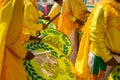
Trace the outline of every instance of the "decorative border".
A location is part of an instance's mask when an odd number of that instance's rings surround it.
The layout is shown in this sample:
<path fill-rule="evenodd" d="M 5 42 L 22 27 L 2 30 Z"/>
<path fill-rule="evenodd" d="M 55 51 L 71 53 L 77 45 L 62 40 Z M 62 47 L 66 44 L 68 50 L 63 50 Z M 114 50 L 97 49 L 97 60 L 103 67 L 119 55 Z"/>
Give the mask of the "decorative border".
<path fill-rule="evenodd" d="M 65 69 L 64 69 L 67 74 L 66 77 L 68 74 L 69 78 L 68 80 L 71 78 L 72 80 L 76 80 L 76 79 L 72 72 L 71 71 L 72 66 L 73 66 L 71 62 L 68 60 L 66 55 L 64 54 L 60 54 L 53 50 L 55 49 L 51 48 L 51 45 L 47 44 L 48 43 L 38 42 L 32 41 L 30 42 L 29 42 L 24 45 L 26 49 L 28 49 L 30 51 L 38 51 L 38 49 L 46 50 L 47 51 L 51 51 L 52 56 L 56 58 L 58 61 L 59 62 L 59 60 L 62 60 L 62 62 L 64 65 L 59 64 L 61 63 L 57 63 L 60 65 L 59 66 L 63 67 L 61 66 L 65 66 Z M 29 78 L 32 80 L 60 80 L 58 79 L 54 79 L 50 77 L 49 79 L 46 79 L 44 76 L 40 75 L 37 73 L 32 65 L 31 61 L 24 60 L 26 61 L 23 61 L 24 66 Z M 60 71 L 59 74 L 62 74 Z"/>
<path fill-rule="evenodd" d="M 54 29 L 44 29 L 46 30 L 42 30 L 41 33 L 42 35 L 43 33 L 44 37 L 42 40 L 44 42 L 52 45 L 63 52 L 66 56 L 69 56 L 71 54 L 72 50 L 72 45 L 70 39 L 63 33 L 58 30 Z M 59 44 L 59 45 L 58 46 L 58 44 Z"/>

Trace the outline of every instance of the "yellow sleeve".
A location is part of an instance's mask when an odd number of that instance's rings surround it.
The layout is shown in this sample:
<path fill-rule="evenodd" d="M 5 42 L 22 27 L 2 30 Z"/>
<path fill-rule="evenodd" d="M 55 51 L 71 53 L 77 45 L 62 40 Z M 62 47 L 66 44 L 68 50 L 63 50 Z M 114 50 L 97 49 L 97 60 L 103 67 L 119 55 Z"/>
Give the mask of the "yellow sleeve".
<path fill-rule="evenodd" d="M 107 26 L 107 19 L 108 13 L 107 9 L 103 9 L 103 6 L 99 6 L 99 7 L 95 9 L 93 14 L 91 15 L 90 20 L 91 24 L 90 24 L 86 26 L 90 26 L 90 31 L 89 35 L 90 33 L 90 38 L 91 42 L 90 49 L 95 55 L 99 56 L 106 62 L 113 57 L 110 55 L 110 50 L 106 48 L 105 41 L 104 37 L 106 28 Z"/>
<path fill-rule="evenodd" d="M 42 24 L 32 23 L 28 21 L 27 20 L 24 24 L 25 30 L 28 29 L 26 30 L 30 32 L 24 32 L 27 33 L 30 35 L 34 35 L 35 36 L 36 35 L 36 31 L 41 31 L 43 26 Z"/>
<path fill-rule="evenodd" d="M 30 29 L 28 30 L 32 32 L 41 31 L 43 26 L 42 24 L 37 24 L 38 19 L 39 15 L 38 16 L 38 11 L 32 3 L 29 2 L 25 4 L 24 9 L 24 28 Z"/>
<path fill-rule="evenodd" d="M 17 2 L 15 2 L 15 6 L 13 8 L 12 14 L 10 14 L 14 16 L 11 16 L 10 22 L 8 26 L 8 29 L 5 30 L 8 30 L 3 32 L 7 32 L 7 36 L 4 38 L 6 38 L 5 41 L 6 41 L 5 44 L 5 48 L 8 48 L 11 53 L 12 54 L 18 57 L 19 58 L 23 59 L 26 55 L 27 51 L 23 46 L 21 43 L 20 38 L 19 40 L 21 32 L 23 25 L 23 5 L 21 0 L 17 0 Z M 18 16 L 18 11 L 20 13 Z M 8 9 L 10 9 L 9 6 Z M 9 13 L 8 16 L 10 16 Z M 18 6 L 20 7 L 15 7 Z"/>
<path fill-rule="evenodd" d="M 20 58 L 23 58 L 21 59 L 25 58 L 26 54 L 27 54 L 27 50 L 24 48 L 20 41 L 17 41 L 13 43 L 11 41 L 9 45 L 9 43 L 6 45 L 11 52 Z"/>
<path fill-rule="evenodd" d="M 53 19 L 60 11 L 61 13 L 61 6 L 57 3 L 55 2 L 50 11 L 48 15 L 50 18 L 51 19 Z"/>

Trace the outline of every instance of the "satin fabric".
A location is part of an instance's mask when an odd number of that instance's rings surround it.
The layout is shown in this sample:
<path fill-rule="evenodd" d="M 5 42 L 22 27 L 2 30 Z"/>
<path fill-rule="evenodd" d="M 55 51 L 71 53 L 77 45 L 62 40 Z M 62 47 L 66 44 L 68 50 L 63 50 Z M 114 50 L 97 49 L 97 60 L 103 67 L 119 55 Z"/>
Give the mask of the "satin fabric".
<path fill-rule="evenodd" d="M 63 2 L 61 10 L 61 15 L 59 16 L 58 29 L 59 30 L 69 37 L 71 42 L 72 42 L 72 48 L 73 50 L 70 56 L 69 55 L 69 59 L 73 62 L 71 63 L 75 64 L 75 61 L 78 49 L 78 42 L 80 42 L 76 40 L 78 40 L 78 33 L 77 33 L 81 28 L 83 26 L 79 26 L 76 22 L 75 23 L 76 19 L 82 20 L 80 21 L 84 20 L 85 16 L 87 12 L 87 9 L 83 1 L 81 0 L 63 0 Z"/>
<path fill-rule="evenodd" d="M 41 31 L 43 26 L 42 24 L 37 24 L 39 16 L 41 18 L 43 15 L 44 14 L 40 11 L 39 11 L 38 7 L 37 9 L 36 1 L 30 0 L 24 0 L 24 26 L 22 31 L 23 35 L 22 33 L 21 38 L 22 43 L 23 43 L 29 40 L 29 36 L 32 35 L 32 36 L 36 36 L 36 31 Z"/>
<path fill-rule="evenodd" d="M 100 57 L 106 62 L 112 58 L 110 51 L 111 51 L 115 52 L 119 54 L 120 48 L 119 50 L 120 46 L 119 44 L 120 36 L 119 26 L 120 20 L 120 3 L 118 3 L 114 0 L 102 0 L 101 2 L 97 3 L 94 7 L 94 8 L 91 13 L 89 18 L 85 25 L 84 30 L 84 32 L 81 43 L 80 44 L 78 55 L 76 60 L 76 64 L 75 67 L 78 73 L 77 73 L 81 79 L 79 80 L 88 80 L 91 78 L 87 77 L 87 78 L 84 76 L 88 76 L 91 75 L 87 72 L 89 72 L 88 63 L 88 52 L 91 51 L 96 55 Z"/>
<path fill-rule="evenodd" d="M 50 11 L 48 15 L 49 16 L 51 20 L 59 13 L 61 12 L 61 6 L 57 3 L 55 2 Z M 58 16 L 52 21 L 56 27 L 57 28 L 58 28 L 59 16 L 61 15 Z"/>
<path fill-rule="evenodd" d="M 20 38 L 21 31 L 23 26 L 23 1 L 21 0 L 4 0 L 2 4 L 1 2 L 0 9 L 0 50 L 1 48 L 0 53 L 0 80 L 27 80 L 26 74 L 24 70 L 22 60 L 26 55 L 27 51 L 26 50 L 22 45 L 19 38 Z M 19 16 L 18 14 L 19 11 Z"/>
<path fill-rule="evenodd" d="M 60 15 L 58 26 L 58 30 L 62 31 L 62 32 L 68 36 L 69 36 L 72 30 L 78 28 L 80 27 L 74 23 L 76 22 L 74 21 L 73 20 L 72 22 L 71 17 L 73 17 L 82 21 L 84 19 L 85 15 L 86 11 L 87 13 L 87 8 L 82 0 L 63 0 L 63 2 L 61 10 L 61 17 Z"/>

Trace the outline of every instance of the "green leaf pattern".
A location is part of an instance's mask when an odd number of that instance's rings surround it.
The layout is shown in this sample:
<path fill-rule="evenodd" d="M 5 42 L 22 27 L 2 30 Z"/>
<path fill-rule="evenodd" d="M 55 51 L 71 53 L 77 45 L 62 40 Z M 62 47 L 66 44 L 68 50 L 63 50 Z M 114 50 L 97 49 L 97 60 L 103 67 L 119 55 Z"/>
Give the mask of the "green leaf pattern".
<path fill-rule="evenodd" d="M 44 39 L 43 37 L 42 42 L 44 42 L 52 45 L 62 51 L 65 55 L 69 56 L 72 51 L 72 48 L 71 43 L 69 39 L 68 37 L 67 39 L 67 36 L 61 32 L 55 29 L 44 29 L 46 30 L 41 30 L 43 31 L 40 33 L 44 35 Z"/>
<path fill-rule="evenodd" d="M 53 50 L 55 49 L 53 49 L 48 45 L 46 43 L 35 41 L 37 42 L 34 41 L 30 41 L 32 42 L 29 42 L 24 45 L 27 50 L 32 51 L 34 52 L 35 50 L 35 52 L 39 50 L 39 51 L 43 50 L 47 51 L 51 51 L 52 56 L 56 58 L 56 59 L 60 59 L 64 62 L 61 63 L 63 63 L 67 66 L 65 68 L 67 69 L 65 69 L 67 73 L 68 76 L 69 74 L 69 76 L 72 80 L 76 80 L 74 75 L 72 74 L 71 70 L 71 66 L 67 60 L 66 59 L 66 58 L 64 60 L 64 57 L 67 57 L 66 55 L 62 54 L 61 55 L 59 54 L 55 51 Z M 31 61 L 24 60 L 26 61 L 23 61 L 24 66 L 27 73 L 31 80 L 56 80 L 54 79 L 48 79 L 44 78 L 41 74 L 41 76 L 36 72 L 31 63 Z M 59 70 L 59 74 L 64 75 L 62 74 L 60 73 L 65 73 L 66 74 L 64 71 L 65 70 L 60 69 L 62 70 Z M 65 50 L 67 50 L 67 48 L 68 47 L 64 46 Z M 67 80 L 69 80 L 68 78 Z"/>
<path fill-rule="evenodd" d="M 113 80 L 120 80 L 120 65 L 119 65 L 115 67 L 111 75 L 112 79 Z"/>

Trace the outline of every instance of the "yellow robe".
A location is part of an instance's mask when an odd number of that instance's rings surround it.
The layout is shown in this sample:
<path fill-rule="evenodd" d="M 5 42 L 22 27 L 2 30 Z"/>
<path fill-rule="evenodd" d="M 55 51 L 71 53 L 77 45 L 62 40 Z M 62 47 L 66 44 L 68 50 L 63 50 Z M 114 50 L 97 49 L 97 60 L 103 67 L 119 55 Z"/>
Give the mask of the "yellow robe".
<path fill-rule="evenodd" d="M 62 31 L 62 32 L 68 36 L 69 36 L 72 30 L 75 29 L 79 29 L 79 27 L 75 22 L 76 19 L 78 19 L 82 21 L 85 17 L 86 11 L 87 13 L 87 8 L 82 0 L 64 0 L 63 3 L 61 10 L 61 14 L 58 25 L 58 30 Z M 75 20 L 70 19 L 72 18 L 75 18 Z M 74 6 L 75 5 L 77 6 Z"/>
<path fill-rule="evenodd" d="M 4 0 L 0 0 L 0 6 L 1 4 L 3 1 Z"/>
<path fill-rule="evenodd" d="M 88 65 L 88 52 L 91 51 L 96 55 L 101 57 L 104 61 L 105 62 L 106 62 L 112 58 L 110 51 L 117 52 L 115 53 L 120 53 L 120 47 L 119 43 L 120 39 L 120 3 L 116 3 L 115 0 L 102 0 L 102 1 L 95 5 L 95 6 L 88 20 L 85 25 L 84 30 L 84 32 L 81 43 L 80 44 L 78 55 L 76 61 L 75 67 L 77 71 L 77 73 L 80 79 L 78 80 L 89 80 L 90 78 L 85 76 L 87 76 L 91 75 L 87 72 L 89 72 Z"/>
<path fill-rule="evenodd" d="M 29 0 L 24 0 L 24 23 L 23 32 L 22 30 L 23 34 L 21 36 L 22 43 L 23 43 L 28 40 L 29 40 L 29 36 L 32 35 L 32 36 L 36 36 L 36 31 L 41 31 L 43 26 L 41 25 L 43 24 L 37 24 L 38 20 L 38 18 L 43 16 L 43 13 L 38 10 L 40 9 L 38 9 L 36 4 Z"/>
<path fill-rule="evenodd" d="M 90 50 L 94 52 L 92 53 L 95 53 L 95 55 L 99 56 L 106 62 L 112 58 L 110 51 L 120 54 L 120 48 L 119 50 L 120 46 L 119 44 L 120 36 L 119 38 L 120 32 L 120 27 L 119 29 L 120 23 L 120 3 L 115 2 L 115 0 L 106 0 L 108 1 L 104 1 L 103 3 L 104 4 L 98 3 L 102 5 L 98 6 L 99 11 L 97 12 L 96 10 L 96 14 L 97 14 L 99 15 L 94 16 L 98 18 L 97 21 L 95 20 L 97 22 L 93 22 L 97 24 L 93 24 L 90 28 L 90 40 L 92 41 L 90 45 Z M 97 44 L 101 44 L 102 45 L 97 45 Z M 106 8 L 103 8 L 104 7 Z M 102 24 L 99 24 L 100 23 Z"/>
<path fill-rule="evenodd" d="M 64 0 L 62 6 L 61 11 L 61 15 L 59 16 L 58 29 L 59 30 L 69 37 L 71 42 L 72 42 L 72 48 L 73 50 L 70 56 L 69 57 L 69 58 L 72 62 L 74 65 L 78 49 L 78 43 L 77 38 L 78 40 L 77 34 L 78 36 L 77 30 L 80 30 L 78 29 L 82 26 L 80 26 L 76 23 L 75 22 L 76 19 L 78 19 L 82 21 L 82 19 L 83 21 L 85 17 L 87 12 L 87 8 L 82 0 Z"/>
<path fill-rule="evenodd" d="M 1 48 L 0 53 L 0 80 L 27 80 L 26 74 L 23 67 L 22 60 L 26 55 L 27 52 L 25 48 L 22 46 L 19 38 L 20 36 L 23 24 L 23 1 L 21 0 L 4 0 L 4 1 L 0 7 L 0 50 Z M 19 11 L 19 16 L 18 14 Z"/>

